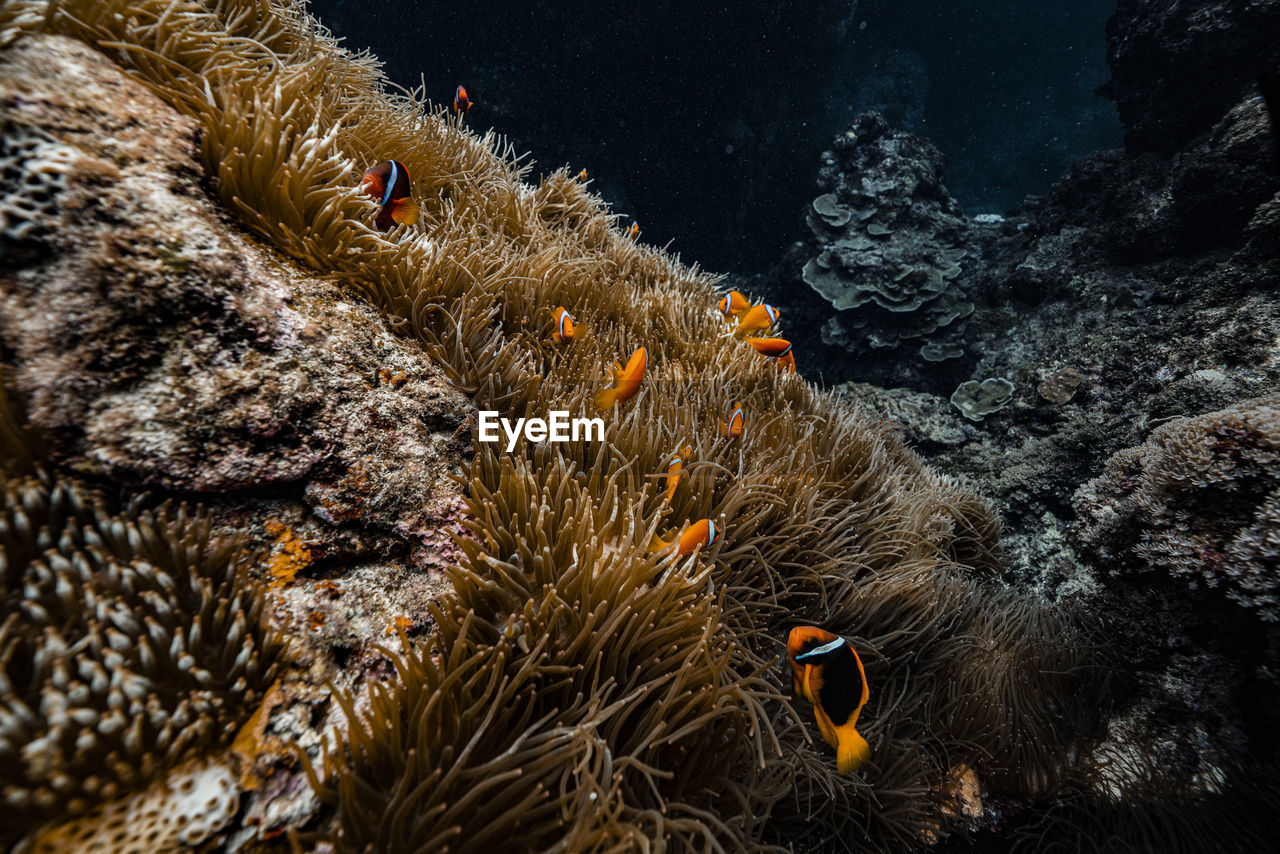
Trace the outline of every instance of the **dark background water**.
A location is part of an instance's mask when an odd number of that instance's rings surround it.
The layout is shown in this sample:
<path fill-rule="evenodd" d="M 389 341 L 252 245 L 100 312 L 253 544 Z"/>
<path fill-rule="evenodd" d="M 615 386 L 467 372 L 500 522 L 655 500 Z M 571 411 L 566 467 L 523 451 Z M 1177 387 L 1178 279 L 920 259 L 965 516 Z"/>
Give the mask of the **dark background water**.
<path fill-rule="evenodd" d="M 895 125 L 927 136 L 947 155 L 950 190 L 971 214 L 1015 209 L 1026 194 L 1045 191 L 1072 160 L 1090 152 L 1120 145 L 1120 127 L 1113 107 L 1093 92 L 1108 77 L 1102 32 L 1116 0 L 977 0 L 965 4 L 936 0 L 740 0 L 712 3 L 666 0 L 630 4 L 580 0 L 445 3 L 424 1 L 313 0 L 312 11 L 353 49 L 368 49 L 384 62 L 390 79 L 409 88 L 424 80 L 430 99 L 450 103 L 455 85 L 464 83 L 476 104 L 470 120 L 479 131 L 493 126 L 536 160 L 535 174 L 565 165 L 586 170 L 615 211 L 637 218 L 647 242 L 664 244 L 710 269 L 746 273 L 765 269 L 804 231 L 802 212 L 813 195 L 820 152 L 858 111 L 877 108 Z"/>

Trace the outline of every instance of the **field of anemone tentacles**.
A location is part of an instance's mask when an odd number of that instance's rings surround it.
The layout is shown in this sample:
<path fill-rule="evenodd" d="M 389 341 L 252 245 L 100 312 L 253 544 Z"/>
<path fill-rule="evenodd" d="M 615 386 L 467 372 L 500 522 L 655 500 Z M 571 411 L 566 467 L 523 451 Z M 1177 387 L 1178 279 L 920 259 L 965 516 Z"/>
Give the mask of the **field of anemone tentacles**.
<path fill-rule="evenodd" d="M 201 156 L 213 193 L 257 240 L 375 305 L 430 354 L 477 407 L 516 420 L 559 410 L 592 416 L 610 366 L 644 347 L 648 362 L 637 392 L 603 414 L 606 440 L 477 445 L 466 479 L 468 531 L 427 636 L 388 643 L 386 675 L 337 698 L 347 718 L 306 773 L 322 806 L 294 840 L 344 851 L 479 851 L 518 843 L 523 850 L 911 850 L 949 833 L 957 783 L 976 774 L 992 791 L 1023 800 L 1053 794 L 1076 769 L 1095 724 L 1090 644 L 1075 618 L 999 584 L 998 523 L 986 501 L 927 468 L 884 424 L 863 417 L 798 374 L 780 371 L 726 331 L 716 279 L 629 235 L 572 169 L 529 185 L 525 167 L 501 141 L 413 94 L 392 94 L 373 59 L 343 50 L 298 3 L 261 0 L 9 0 L 0 10 L 0 47 L 40 34 L 66 35 L 100 50 L 201 129 Z M 5 833 L 58 835 L 60 822 L 109 823 L 118 851 L 136 843 L 116 804 L 194 759 L 230 747 L 275 676 L 290 679 L 290 660 L 260 603 L 267 592 L 247 571 L 257 558 L 208 538 L 199 513 L 106 501 L 44 464 L 14 405 L 6 404 L 0 593 L 0 792 L 24 818 Z M 813 625 L 850 640 L 863 660 L 870 693 L 858 723 L 871 757 L 855 774 L 840 774 L 808 704 L 793 697 L 784 641 L 797 625 Z M 392 158 L 408 168 L 420 218 L 384 232 L 375 225 L 379 204 L 360 187 L 367 168 Z M 652 541 L 704 518 L 715 523 L 715 540 L 685 556 L 650 550 Z M 668 501 L 663 477 L 673 454 L 688 445 L 680 482 Z M 582 327 L 570 342 L 552 338 L 559 305 Z M 148 714 L 141 725 L 114 722 L 133 702 Z M 717 428 L 741 407 L 740 436 Z"/>

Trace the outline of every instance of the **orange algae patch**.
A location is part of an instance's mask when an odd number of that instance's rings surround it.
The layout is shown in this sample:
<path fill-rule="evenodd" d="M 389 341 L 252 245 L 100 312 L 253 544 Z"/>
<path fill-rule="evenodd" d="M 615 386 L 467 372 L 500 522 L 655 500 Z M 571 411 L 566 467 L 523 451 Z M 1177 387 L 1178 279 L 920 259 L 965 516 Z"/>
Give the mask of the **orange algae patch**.
<path fill-rule="evenodd" d="M 293 582 L 298 572 L 310 564 L 311 556 L 309 548 L 288 526 L 276 519 L 269 519 L 265 524 L 266 531 L 275 538 L 268 566 L 271 589 L 281 590 Z"/>

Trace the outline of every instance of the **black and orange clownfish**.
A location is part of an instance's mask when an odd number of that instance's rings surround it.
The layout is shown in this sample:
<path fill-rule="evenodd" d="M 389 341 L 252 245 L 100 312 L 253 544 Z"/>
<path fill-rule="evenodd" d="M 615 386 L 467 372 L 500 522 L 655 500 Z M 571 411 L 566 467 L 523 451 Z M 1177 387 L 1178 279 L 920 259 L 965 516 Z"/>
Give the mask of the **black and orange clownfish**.
<path fill-rule="evenodd" d="M 475 104 L 469 97 L 466 88 L 462 85 L 458 85 L 455 91 L 453 106 L 454 111 L 464 118 L 468 116 L 470 108 Z"/>
<path fill-rule="evenodd" d="M 611 373 L 615 386 L 596 392 L 594 400 L 599 409 L 606 410 L 621 402 L 628 400 L 636 394 L 643 380 L 647 365 L 647 350 L 642 346 L 632 354 L 625 367 L 615 361 Z"/>
<path fill-rule="evenodd" d="M 732 290 L 718 302 L 718 309 L 726 321 L 732 321 L 748 311 L 751 307 L 751 303 L 739 291 Z"/>
<path fill-rule="evenodd" d="M 813 704 L 818 726 L 825 741 L 837 750 L 837 767 L 841 774 L 852 774 L 870 757 L 870 748 L 867 742 L 855 729 L 859 714 L 869 698 L 869 687 L 860 657 L 847 640 L 815 626 L 801 626 L 791 629 L 787 643 L 788 656 L 793 675 L 793 688 L 796 694 Z"/>
<path fill-rule="evenodd" d="M 382 230 L 387 231 L 397 225 L 412 225 L 418 220 L 419 208 L 410 196 L 411 187 L 409 173 L 404 164 L 397 160 L 388 160 L 377 164 L 366 173 L 362 186 L 369 195 L 379 200 L 381 209 L 374 223 Z"/>
<path fill-rule="evenodd" d="M 721 420 L 718 421 L 720 434 L 730 439 L 740 438 L 743 433 L 745 421 L 745 414 L 741 403 L 737 403 L 731 414 L 728 422 Z"/>
<path fill-rule="evenodd" d="M 757 333 L 768 329 L 778 322 L 781 314 L 779 310 L 769 304 L 760 304 L 749 309 L 739 318 L 737 326 L 734 331 L 735 336 L 740 338 L 749 337 Z"/>
<path fill-rule="evenodd" d="M 638 237 L 640 233 L 640 228 L 637 222 L 633 221 L 629 227 L 624 232 L 625 236 L 634 241 L 638 240 Z"/>
<path fill-rule="evenodd" d="M 689 458 L 692 452 L 692 446 L 687 444 L 671 457 L 667 471 L 666 502 L 669 504 L 674 496 L 682 476 L 685 461 Z"/>
<path fill-rule="evenodd" d="M 791 342 L 781 338 L 749 338 L 748 342 L 757 352 L 766 357 L 766 362 L 772 361 L 777 363 L 779 367 L 794 373 L 796 368 Z"/>
<path fill-rule="evenodd" d="M 558 306 L 554 312 L 555 327 L 551 338 L 557 343 L 565 343 L 573 340 L 579 327 L 575 325 L 575 321 L 563 306 Z"/>
<path fill-rule="evenodd" d="M 692 554 L 701 547 L 707 547 L 718 541 L 722 534 L 720 527 L 711 519 L 705 518 L 688 526 L 679 536 L 676 554 L 680 557 L 685 557 Z M 649 552 L 659 552 L 669 549 L 676 541 L 674 536 L 670 539 L 663 539 L 655 535 L 652 539 L 649 548 Z"/>

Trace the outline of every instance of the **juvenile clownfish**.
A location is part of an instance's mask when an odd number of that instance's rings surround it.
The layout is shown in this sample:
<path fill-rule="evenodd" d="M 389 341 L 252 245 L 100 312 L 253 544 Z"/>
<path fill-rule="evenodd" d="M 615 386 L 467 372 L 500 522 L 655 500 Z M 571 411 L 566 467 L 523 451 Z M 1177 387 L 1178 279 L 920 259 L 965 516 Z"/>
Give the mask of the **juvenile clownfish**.
<path fill-rule="evenodd" d="M 737 403 L 727 424 L 723 419 L 718 421 L 721 435 L 732 440 L 738 438 L 742 435 L 744 428 L 745 414 L 741 403 Z"/>
<path fill-rule="evenodd" d="M 692 449 L 691 445 L 686 445 L 670 458 L 667 472 L 666 503 L 670 503 L 680 482 L 685 460 L 691 455 Z"/>
<path fill-rule="evenodd" d="M 739 338 L 748 337 L 754 334 L 768 329 L 778 322 L 781 312 L 769 304 L 762 304 L 753 307 L 740 317 L 734 333 Z"/>
<path fill-rule="evenodd" d="M 588 172 L 584 167 L 579 174 L 579 180 L 585 183 L 588 181 Z"/>
<path fill-rule="evenodd" d="M 722 534 L 721 529 L 710 519 L 703 519 L 688 526 L 679 537 L 676 555 L 680 557 L 685 557 L 695 552 L 698 548 L 708 546 L 716 542 Z M 675 537 L 665 540 L 655 535 L 650 544 L 649 552 L 660 552 L 670 548 L 675 541 Z"/>
<path fill-rule="evenodd" d="M 419 208 L 410 196 L 411 187 L 409 173 L 404 164 L 395 159 L 382 162 L 371 168 L 364 178 L 362 186 L 369 195 L 380 200 L 381 209 L 374 223 L 382 230 L 387 231 L 398 224 L 414 225 L 419 215 Z"/>
<path fill-rule="evenodd" d="M 791 341 L 780 338 L 749 338 L 748 342 L 757 352 L 766 357 L 766 361 L 776 361 L 780 367 L 794 373 L 796 369 Z"/>
<path fill-rule="evenodd" d="M 467 117 L 471 108 L 474 104 L 469 97 L 467 91 L 463 85 L 460 85 L 456 88 L 453 103 L 453 108 L 455 112 L 460 114 L 463 118 Z"/>
<path fill-rule="evenodd" d="M 739 291 L 732 290 L 719 301 L 718 308 L 726 321 L 730 321 L 741 316 L 751 308 L 751 304 Z"/>
<path fill-rule="evenodd" d="M 640 228 L 637 222 L 633 221 L 629 227 L 625 230 L 625 236 L 634 241 L 638 240 L 638 237 L 640 233 Z"/>
<path fill-rule="evenodd" d="M 552 334 L 552 339 L 557 343 L 564 343 L 573 340 L 576 333 L 575 321 L 563 306 L 559 306 L 554 310 L 555 328 Z"/>
<path fill-rule="evenodd" d="M 612 376 L 615 387 L 604 389 L 595 394 L 595 403 L 601 410 L 612 408 L 616 403 L 628 400 L 637 392 L 642 382 L 647 365 L 647 350 L 642 346 L 631 355 L 625 368 L 615 362 L 612 371 Z"/>
<path fill-rule="evenodd" d="M 841 774 L 852 774 L 870 757 L 870 746 L 855 728 L 859 715 L 869 696 L 869 689 L 862 663 L 857 653 L 847 640 L 813 626 L 801 626 L 791 629 L 787 644 L 788 656 L 793 675 L 793 688 L 796 694 L 813 704 L 818 726 L 825 741 L 837 750 L 837 767 Z"/>

